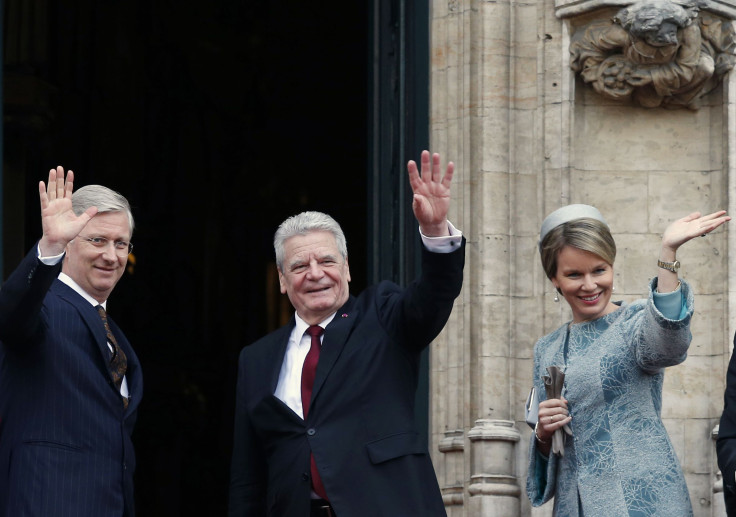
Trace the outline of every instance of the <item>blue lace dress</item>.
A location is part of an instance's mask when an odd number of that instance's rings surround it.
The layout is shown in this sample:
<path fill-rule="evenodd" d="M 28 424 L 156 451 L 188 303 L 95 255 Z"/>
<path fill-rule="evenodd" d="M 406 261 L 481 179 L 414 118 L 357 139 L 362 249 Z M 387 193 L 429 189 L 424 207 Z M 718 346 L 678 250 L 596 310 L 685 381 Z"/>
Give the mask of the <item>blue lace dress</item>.
<path fill-rule="evenodd" d="M 562 517 L 610 517 L 627 516 L 691 517 L 693 513 L 684 476 L 674 450 L 661 419 L 663 368 L 684 362 L 691 339 L 689 324 L 693 311 L 693 298 L 690 288 L 684 280 L 674 313 L 679 317 L 671 319 L 664 316 L 654 301 L 657 278 L 650 283 L 649 297 L 629 304 L 622 303 L 620 309 L 590 322 L 567 324 L 537 341 L 534 353 L 534 383 L 541 401 L 546 398 L 542 379 L 548 365 L 565 366 L 566 379 L 563 396 L 568 399 L 573 436 L 566 439 L 563 458 L 551 454 L 548 459 L 536 450 L 536 441 L 532 434 L 527 482 L 527 492 L 533 506 L 540 506 L 554 496 L 554 515 Z"/>

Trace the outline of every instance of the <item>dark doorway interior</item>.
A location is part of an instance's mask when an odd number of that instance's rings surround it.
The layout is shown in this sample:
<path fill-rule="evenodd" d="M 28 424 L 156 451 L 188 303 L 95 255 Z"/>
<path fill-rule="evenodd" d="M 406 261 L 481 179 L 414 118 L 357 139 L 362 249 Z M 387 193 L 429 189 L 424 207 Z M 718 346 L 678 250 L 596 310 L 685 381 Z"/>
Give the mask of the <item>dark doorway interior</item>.
<path fill-rule="evenodd" d="M 278 294 L 272 261 L 272 234 L 282 218 L 305 209 L 325 210 L 341 222 L 348 239 L 354 292 L 364 287 L 366 277 L 368 1 L 362 0 L 328 4 L 289 0 L 285 2 L 253 2 L 237 0 L 190 1 L 5 0 L 5 39 L 4 278 L 40 235 L 36 184 L 58 163 L 75 170 L 78 185 L 100 183 L 122 192 L 133 204 L 136 221 L 134 262 L 110 299 L 109 312 L 125 331 L 143 362 L 145 394 L 136 431 L 138 459 L 137 490 L 140 516 L 224 515 L 226 503 L 236 364 L 239 350 L 279 324 L 289 309 Z"/>

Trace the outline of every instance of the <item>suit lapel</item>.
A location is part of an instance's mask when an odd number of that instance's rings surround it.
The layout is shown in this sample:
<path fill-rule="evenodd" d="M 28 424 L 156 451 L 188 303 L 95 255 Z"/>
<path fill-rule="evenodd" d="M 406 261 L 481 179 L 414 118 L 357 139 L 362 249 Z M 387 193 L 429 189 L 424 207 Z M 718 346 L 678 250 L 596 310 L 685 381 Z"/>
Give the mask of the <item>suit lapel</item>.
<path fill-rule="evenodd" d="M 355 325 L 358 320 L 359 312 L 353 308 L 355 298 L 351 296 L 348 301 L 337 313 L 325 330 L 312 393 L 312 405 L 329 374 L 343 350 L 352 331 Z"/>
<path fill-rule="evenodd" d="M 102 372 L 106 377 L 111 376 L 107 365 L 109 354 L 109 350 L 105 328 L 99 315 L 94 307 L 71 288 L 59 280 L 56 280 L 52 286 L 51 290 L 61 298 L 74 306 L 77 311 L 92 335 L 97 348 L 99 352 L 100 361 L 97 362 Z M 109 384 L 114 391 L 115 388 L 113 384 Z"/>

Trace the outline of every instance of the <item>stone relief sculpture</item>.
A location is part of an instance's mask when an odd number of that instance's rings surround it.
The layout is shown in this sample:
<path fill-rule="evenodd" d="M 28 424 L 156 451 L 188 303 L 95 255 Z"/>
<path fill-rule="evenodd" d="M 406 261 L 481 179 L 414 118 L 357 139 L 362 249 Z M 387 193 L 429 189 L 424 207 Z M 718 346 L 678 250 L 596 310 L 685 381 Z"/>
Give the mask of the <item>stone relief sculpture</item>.
<path fill-rule="evenodd" d="M 601 95 L 618 100 L 630 99 L 644 107 L 690 108 L 697 109 L 699 98 L 714 88 L 736 62 L 736 37 L 732 22 L 700 10 L 697 2 L 676 3 L 669 0 L 640 0 L 620 10 L 612 20 L 595 21 L 578 29 L 572 37 L 570 48 L 572 68 Z"/>

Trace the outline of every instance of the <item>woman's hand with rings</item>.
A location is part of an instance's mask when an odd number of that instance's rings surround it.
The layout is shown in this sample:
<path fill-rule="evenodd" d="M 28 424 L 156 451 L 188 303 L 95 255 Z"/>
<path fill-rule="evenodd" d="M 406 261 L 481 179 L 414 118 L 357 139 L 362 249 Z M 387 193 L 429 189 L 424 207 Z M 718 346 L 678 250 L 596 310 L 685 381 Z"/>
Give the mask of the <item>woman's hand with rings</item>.
<path fill-rule="evenodd" d="M 572 420 L 568 410 L 568 403 L 566 399 L 561 398 L 559 399 L 551 399 L 540 402 L 538 415 L 537 438 L 541 441 L 547 442 L 555 431 L 561 428 Z"/>

